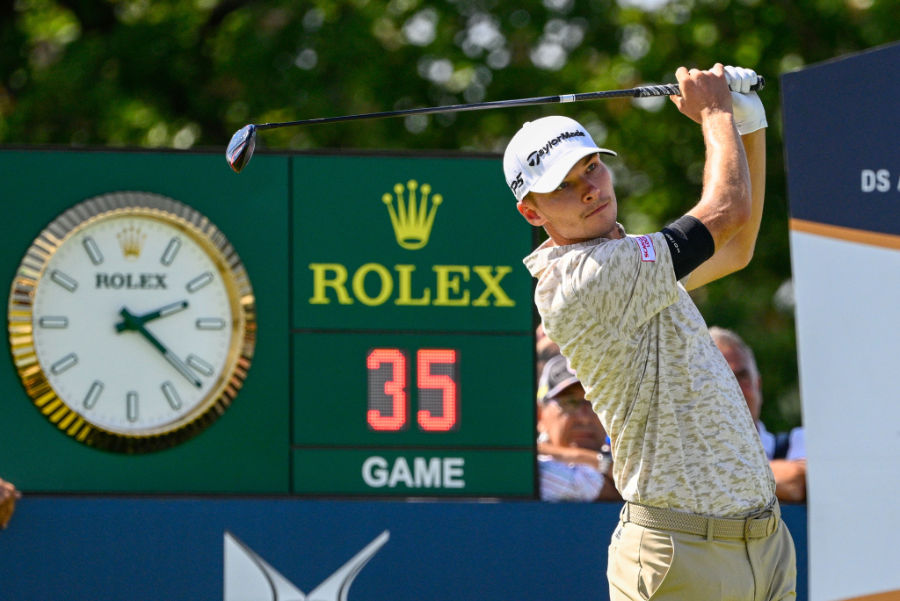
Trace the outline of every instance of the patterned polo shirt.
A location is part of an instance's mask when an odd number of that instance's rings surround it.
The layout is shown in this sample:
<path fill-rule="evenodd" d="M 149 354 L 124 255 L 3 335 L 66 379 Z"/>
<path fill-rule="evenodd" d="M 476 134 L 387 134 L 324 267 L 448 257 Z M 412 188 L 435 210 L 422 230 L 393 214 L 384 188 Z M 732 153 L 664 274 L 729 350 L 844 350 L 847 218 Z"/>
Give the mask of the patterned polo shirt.
<path fill-rule="evenodd" d="M 671 256 L 662 232 L 642 236 L 629 236 L 616 240 L 602 238 L 560 247 L 548 240 L 523 261 L 537 281 L 535 300 L 547 334 L 568 358 L 611 439 L 614 480 L 625 501 L 719 517 L 743 517 L 766 505 L 774 496 L 774 479 L 746 403 L 728 364 L 711 339 L 702 316 L 683 286 L 675 278 Z"/>

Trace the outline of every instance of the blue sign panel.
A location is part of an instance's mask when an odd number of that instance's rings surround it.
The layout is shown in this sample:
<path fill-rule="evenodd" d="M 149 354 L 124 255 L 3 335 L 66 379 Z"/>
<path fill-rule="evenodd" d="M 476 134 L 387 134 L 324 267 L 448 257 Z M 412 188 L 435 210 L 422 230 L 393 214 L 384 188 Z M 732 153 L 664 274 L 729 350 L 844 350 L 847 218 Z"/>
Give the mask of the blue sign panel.
<path fill-rule="evenodd" d="M 398 601 L 495 601 L 565 599 L 607 599 L 606 550 L 621 507 L 617 503 L 553 504 L 538 502 L 372 502 L 229 498 L 135 498 L 40 496 L 23 498 L 8 530 L 0 532 L 0 593 L 4 599 L 121 601 L 279 599 Z M 799 600 L 806 600 L 806 506 L 785 506 L 782 512 L 798 546 Z"/>
<path fill-rule="evenodd" d="M 900 46 L 895 44 L 866 52 L 853 58 L 823 63 L 782 77 L 786 153 L 791 215 L 792 219 L 888 234 L 900 234 L 900 214 L 896 204 L 900 187 L 900 157 L 896 142 L 900 136 L 900 116 L 896 109 L 896 100 L 900 94 L 900 81 L 885 74 L 900 72 Z"/>

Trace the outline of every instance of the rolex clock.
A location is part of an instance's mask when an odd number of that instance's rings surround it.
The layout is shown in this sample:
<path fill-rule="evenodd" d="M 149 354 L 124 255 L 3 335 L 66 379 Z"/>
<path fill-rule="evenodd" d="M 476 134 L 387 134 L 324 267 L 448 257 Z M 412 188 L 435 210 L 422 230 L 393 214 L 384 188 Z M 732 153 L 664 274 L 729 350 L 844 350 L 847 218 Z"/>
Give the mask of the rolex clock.
<path fill-rule="evenodd" d="M 118 192 L 91 198 L 62 213 L 37 236 L 22 260 L 11 288 L 8 313 L 9 337 L 14 364 L 27 393 L 44 416 L 58 428 L 79 442 L 108 450 L 127 453 L 154 451 L 181 443 L 208 426 L 226 410 L 241 387 L 252 359 L 256 329 L 253 291 L 241 261 L 224 234 L 199 212 L 170 198 L 144 192 Z"/>

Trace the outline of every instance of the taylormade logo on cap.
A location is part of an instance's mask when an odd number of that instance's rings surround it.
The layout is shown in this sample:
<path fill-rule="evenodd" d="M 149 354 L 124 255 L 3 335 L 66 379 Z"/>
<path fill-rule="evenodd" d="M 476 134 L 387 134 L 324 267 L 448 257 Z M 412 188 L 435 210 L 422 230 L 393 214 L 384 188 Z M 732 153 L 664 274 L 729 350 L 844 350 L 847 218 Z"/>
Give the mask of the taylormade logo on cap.
<path fill-rule="evenodd" d="M 577 131 L 565 132 L 560 133 L 557 137 L 550 140 L 542 147 L 529 153 L 527 159 L 528 165 L 534 167 L 541 163 L 541 156 L 547 154 L 563 140 L 577 136 L 583 136 L 587 135 L 584 131 L 578 130 Z"/>
<path fill-rule="evenodd" d="M 588 132 L 575 120 L 561 116 L 552 116 L 525 123 L 508 144 L 504 156 L 504 171 L 507 183 L 517 200 L 521 200 L 531 191 L 543 193 L 550 192 L 557 188 L 572 167 L 585 156 L 595 153 L 615 155 L 613 151 L 597 147 Z"/>

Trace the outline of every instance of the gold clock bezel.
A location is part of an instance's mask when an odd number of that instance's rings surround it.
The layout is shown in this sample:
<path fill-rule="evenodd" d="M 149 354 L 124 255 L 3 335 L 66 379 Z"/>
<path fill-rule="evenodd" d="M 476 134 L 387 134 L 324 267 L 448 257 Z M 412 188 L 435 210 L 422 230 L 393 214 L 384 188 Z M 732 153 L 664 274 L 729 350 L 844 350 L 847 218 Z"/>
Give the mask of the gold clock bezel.
<path fill-rule="evenodd" d="M 197 210 L 170 198 L 155 193 L 128 191 L 105 194 L 85 200 L 60 214 L 35 238 L 18 267 L 11 289 L 8 307 L 8 332 L 13 361 L 22 384 L 33 403 L 47 419 L 68 436 L 89 446 L 122 453 L 143 453 L 173 447 L 196 435 L 220 417 L 231 404 L 244 382 L 252 360 L 256 336 L 255 299 L 247 273 L 236 251 L 223 233 Z M 214 262 L 224 281 L 232 311 L 232 336 L 225 367 L 205 398 L 191 411 L 177 421 L 139 433 L 114 431 L 94 424 L 58 396 L 39 362 L 34 344 L 33 304 L 37 285 L 54 253 L 81 230 L 102 220 L 129 216 L 156 219 L 175 227 L 199 244 Z"/>

